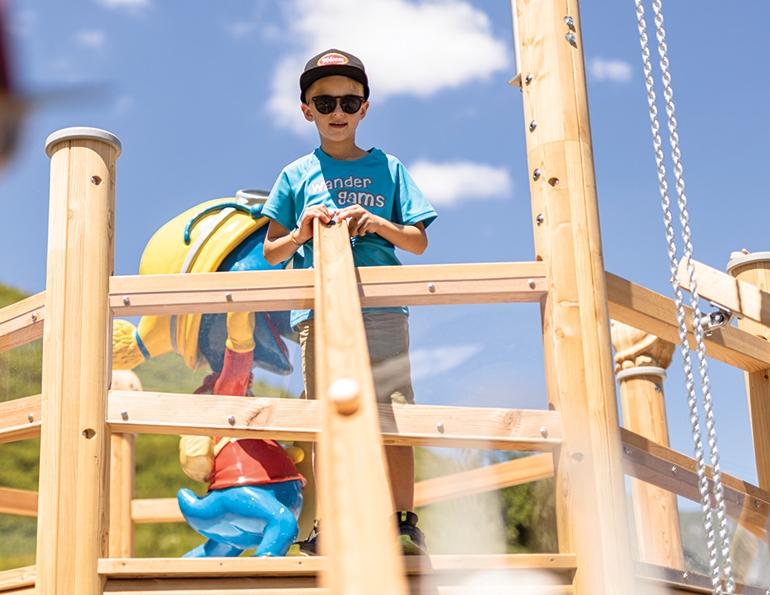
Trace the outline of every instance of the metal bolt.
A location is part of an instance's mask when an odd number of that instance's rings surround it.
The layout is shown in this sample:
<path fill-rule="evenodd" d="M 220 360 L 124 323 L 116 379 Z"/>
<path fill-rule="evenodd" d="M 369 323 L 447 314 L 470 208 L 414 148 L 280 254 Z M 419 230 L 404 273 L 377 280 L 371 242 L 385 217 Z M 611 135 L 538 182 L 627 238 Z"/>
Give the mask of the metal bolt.
<path fill-rule="evenodd" d="M 28 415 L 28 419 L 31 424 L 34 420 L 34 415 L 33 413 L 29 413 Z"/>
<path fill-rule="evenodd" d="M 626 447 L 624 447 L 624 453 L 630 455 L 631 453 L 632 452 L 630 448 Z"/>
<path fill-rule="evenodd" d="M 577 47 L 576 39 L 575 35 L 571 32 L 570 32 L 565 35 L 565 38 L 572 46 Z"/>
<path fill-rule="evenodd" d="M 657 392 L 661 392 L 661 388 L 660 386 L 656 384 L 654 387 L 654 390 Z"/>
<path fill-rule="evenodd" d="M 129 417 L 128 413 L 126 410 L 122 410 L 121 413 L 121 417 L 123 421 L 127 421 Z"/>
<path fill-rule="evenodd" d="M 228 292 L 226 294 L 225 292 L 225 297 L 226 301 L 231 302 L 233 301 L 232 293 Z"/>
<path fill-rule="evenodd" d="M 689 577 L 689 572 L 685 571 L 682 576 L 682 579 L 685 581 L 687 581 Z"/>
<path fill-rule="evenodd" d="M 572 17 L 570 16 L 565 16 L 564 21 L 564 22 L 568 27 L 569 29 L 574 31 L 575 30 L 574 21 Z"/>
<path fill-rule="evenodd" d="M 755 507 L 759 508 L 761 505 L 760 501 L 756 500 L 755 503 Z"/>
<path fill-rule="evenodd" d="M 540 431 L 540 433 L 544 439 L 548 437 L 548 431 L 546 427 L 545 426 L 541 426 Z"/>
<path fill-rule="evenodd" d="M 234 426 L 236 422 L 235 418 L 233 415 L 229 415 L 227 419 L 229 424 L 232 426 Z"/>
<path fill-rule="evenodd" d="M 33 322 L 36 322 L 38 318 L 38 314 L 35 312 L 34 311 L 31 315 L 31 318 Z"/>
<path fill-rule="evenodd" d="M 92 176 L 90 181 L 95 185 L 97 185 L 101 184 L 102 180 L 99 176 Z"/>
<path fill-rule="evenodd" d="M 540 178 L 541 174 L 541 170 L 539 169 L 535 169 L 533 172 L 533 180 L 536 181 Z"/>
<path fill-rule="evenodd" d="M 532 82 L 533 78 L 533 77 L 532 73 L 528 73 L 525 78 L 525 84 L 528 85 Z"/>
<path fill-rule="evenodd" d="M 533 132 L 536 128 L 538 124 L 536 120 L 532 120 L 530 123 L 529 128 L 530 132 Z"/>
<path fill-rule="evenodd" d="M 436 289 L 434 284 L 432 283 L 428 283 L 428 286 L 427 286 L 430 293 L 435 293 Z"/>
<path fill-rule="evenodd" d="M 532 279 L 528 279 L 528 285 L 531 289 L 535 289 L 536 285 L 534 280 Z"/>
<path fill-rule="evenodd" d="M 131 305 L 130 304 L 130 299 L 128 296 L 124 296 L 122 300 L 124 305 L 127 306 Z"/>
<path fill-rule="evenodd" d="M 442 422 L 438 422 L 436 425 L 438 432 L 443 434 L 445 430 L 444 426 Z"/>
<path fill-rule="evenodd" d="M 672 473 L 676 473 L 677 472 L 677 468 L 675 465 L 671 467 L 671 469 Z"/>
<path fill-rule="evenodd" d="M 538 227 L 541 226 L 544 221 L 544 217 L 542 214 L 538 214 L 536 218 L 536 223 Z"/>

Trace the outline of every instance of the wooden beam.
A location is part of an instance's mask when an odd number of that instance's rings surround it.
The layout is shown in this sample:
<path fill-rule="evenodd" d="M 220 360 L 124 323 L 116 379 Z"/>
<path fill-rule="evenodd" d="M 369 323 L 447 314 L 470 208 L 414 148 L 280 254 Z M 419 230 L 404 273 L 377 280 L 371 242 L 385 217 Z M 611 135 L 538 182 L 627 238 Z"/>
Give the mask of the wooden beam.
<path fill-rule="evenodd" d="M 158 315 L 237 311 L 265 311 L 313 308 L 313 276 L 310 270 L 229 272 L 112 277 L 110 288 L 110 305 L 117 316 Z M 355 270 L 359 297 L 363 307 L 376 307 L 390 305 L 426 305 L 523 302 L 538 302 L 547 291 L 543 263 L 535 262 L 515 263 L 426 265 L 390 267 L 364 267 Z"/>
<path fill-rule="evenodd" d="M 36 567 L 35 565 L 12 570 L 0 571 L 0 592 L 16 592 L 15 589 L 22 589 L 26 587 L 32 587 L 34 591 L 36 576 Z"/>
<path fill-rule="evenodd" d="M 319 402 L 298 399 L 256 398 L 127 391 L 110 391 L 108 405 L 108 422 L 112 431 L 137 433 L 247 437 L 272 437 L 277 439 L 315 441 L 320 430 Z M 540 410 L 523 410 L 395 404 L 378 406 L 380 427 L 385 444 L 397 444 L 549 452 L 561 444 L 561 422 L 559 412 Z M 543 427 L 548 437 L 543 437 Z"/>
<path fill-rule="evenodd" d="M 606 277 L 610 316 L 614 319 L 673 343 L 678 343 L 678 328 L 673 300 L 610 273 L 606 273 Z M 750 372 L 759 371 L 770 368 L 770 343 L 734 327 L 725 327 L 717 330 L 705 340 L 709 356 L 729 364 Z M 691 309 L 685 308 L 691 350 L 695 348 L 691 324 Z"/>
<path fill-rule="evenodd" d="M 40 435 L 41 419 L 41 407 L 42 395 L 37 395 L 12 400 L 0 403 L 0 444 L 22 440 L 36 437 Z"/>
<path fill-rule="evenodd" d="M 38 508 L 38 496 L 37 492 L 10 488 L 0 487 L 0 513 L 24 516 L 36 517 Z"/>
<path fill-rule="evenodd" d="M 624 446 L 624 470 L 629 475 L 696 502 L 701 502 L 695 460 L 627 430 L 620 428 Z M 766 533 L 770 528 L 768 521 L 770 514 L 770 493 L 730 475 L 723 473 L 722 478 L 728 515 L 739 521 L 741 525 L 766 539 Z M 711 477 L 711 468 L 708 466 L 707 475 Z"/>
<path fill-rule="evenodd" d="M 320 576 L 321 585 L 336 595 L 353 595 L 376 592 L 385 595 L 406 595 L 408 589 L 394 523 L 390 522 L 393 512 L 386 457 L 380 436 L 377 403 L 356 280 L 347 221 L 326 227 L 314 219 L 315 336 L 316 397 L 320 402 L 320 416 L 322 431 L 319 437 L 315 467 L 319 501 L 323 507 L 324 534 L 320 553 L 330 557 Z M 359 532 L 362 527 L 370 528 L 365 538 Z"/>
<path fill-rule="evenodd" d="M 121 146 L 113 135 L 94 129 L 67 129 L 50 135 L 46 149 L 51 159 L 51 190 L 46 287 L 46 319 L 43 342 L 43 425 L 41 439 L 39 513 L 37 527 L 37 590 L 42 595 L 101 595 L 103 586 L 97 571 L 97 560 L 105 555 L 108 540 L 109 434 L 104 414 L 106 410 L 111 322 L 108 304 L 109 277 L 114 267 L 115 165 Z"/>
<path fill-rule="evenodd" d="M 514 459 L 501 463 L 462 472 L 421 481 L 415 484 L 415 508 L 463 496 L 491 491 L 554 477 L 553 455 L 548 453 Z"/>
<path fill-rule="evenodd" d="M 42 292 L 0 309 L 0 352 L 13 348 L 43 337 L 43 323 L 45 316 L 45 293 Z"/>

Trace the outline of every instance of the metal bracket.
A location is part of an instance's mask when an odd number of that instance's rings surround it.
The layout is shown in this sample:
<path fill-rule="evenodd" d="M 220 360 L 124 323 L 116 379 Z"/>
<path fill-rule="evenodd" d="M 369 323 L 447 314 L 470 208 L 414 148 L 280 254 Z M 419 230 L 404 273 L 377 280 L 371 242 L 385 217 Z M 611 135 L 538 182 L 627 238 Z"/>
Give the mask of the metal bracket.
<path fill-rule="evenodd" d="M 720 305 L 713 301 L 709 301 L 710 305 L 714 308 L 717 308 L 715 312 L 708 313 L 703 315 L 700 320 L 700 324 L 703 329 L 706 337 L 711 336 L 715 330 L 730 325 L 735 318 L 739 317 L 734 312 Z"/>

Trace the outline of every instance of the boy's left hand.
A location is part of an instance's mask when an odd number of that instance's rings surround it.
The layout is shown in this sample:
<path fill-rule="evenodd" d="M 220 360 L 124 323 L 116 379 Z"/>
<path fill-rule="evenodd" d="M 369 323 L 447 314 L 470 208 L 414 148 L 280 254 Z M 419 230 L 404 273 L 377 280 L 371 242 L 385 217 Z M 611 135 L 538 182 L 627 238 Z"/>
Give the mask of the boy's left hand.
<path fill-rule="evenodd" d="M 367 210 L 360 205 L 351 205 L 334 213 L 338 221 L 348 220 L 348 225 L 350 236 L 362 236 L 368 233 L 376 233 L 381 227 L 383 219 Z"/>

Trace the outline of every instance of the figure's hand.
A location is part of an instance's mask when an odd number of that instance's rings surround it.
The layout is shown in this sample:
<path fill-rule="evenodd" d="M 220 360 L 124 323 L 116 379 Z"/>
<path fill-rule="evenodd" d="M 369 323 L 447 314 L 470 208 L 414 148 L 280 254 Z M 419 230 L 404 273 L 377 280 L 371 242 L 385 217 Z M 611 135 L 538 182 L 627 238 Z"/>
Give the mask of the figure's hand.
<path fill-rule="evenodd" d="M 304 210 L 295 238 L 299 244 L 303 244 L 313 237 L 313 219 L 319 219 L 321 223 L 326 224 L 332 221 L 334 214 L 330 212 L 325 205 L 313 205 Z"/>
<path fill-rule="evenodd" d="M 377 233 L 381 227 L 384 220 L 380 217 L 367 210 L 360 205 L 352 205 L 336 212 L 336 216 L 338 221 L 348 220 L 349 233 L 351 237 L 357 236 L 362 236 L 368 233 Z"/>

